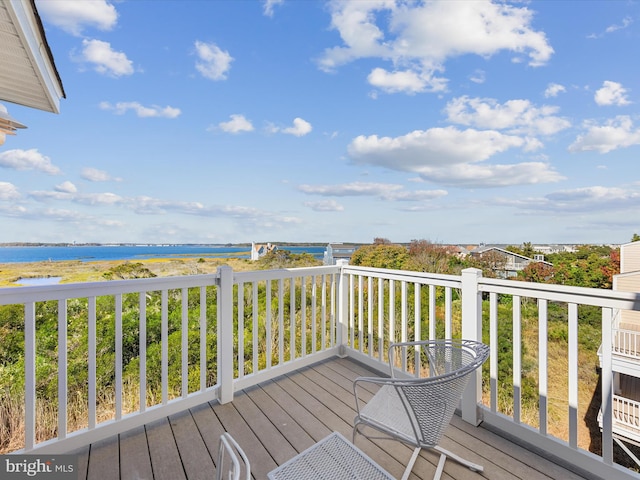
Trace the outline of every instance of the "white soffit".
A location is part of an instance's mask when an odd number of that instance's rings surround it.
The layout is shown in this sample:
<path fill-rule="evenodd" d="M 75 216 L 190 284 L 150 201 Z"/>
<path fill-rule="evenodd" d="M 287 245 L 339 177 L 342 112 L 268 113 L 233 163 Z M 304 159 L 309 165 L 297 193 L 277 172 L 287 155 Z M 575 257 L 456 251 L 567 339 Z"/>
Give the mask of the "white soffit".
<path fill-rule="evenodd" d="M 59 114 L 60 99 L 66 97 L 57 71 L 33 0 L 0 0 L 0 100 Z"/>

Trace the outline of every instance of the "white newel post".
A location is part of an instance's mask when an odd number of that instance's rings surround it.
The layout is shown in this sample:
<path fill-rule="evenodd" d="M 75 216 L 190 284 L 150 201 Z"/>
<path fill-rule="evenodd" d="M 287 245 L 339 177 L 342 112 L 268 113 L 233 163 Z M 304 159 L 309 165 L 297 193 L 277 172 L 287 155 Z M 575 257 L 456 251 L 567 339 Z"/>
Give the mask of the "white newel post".
<path fill-rule="evenodd" d="M 482 300 L 481 293 L 478 288 L 478 281 L 482 276 L 482 271 L 474 268 L 469 268 L 462 271 L 462 338 L 468 340 L 482 341 Z M 482 399 L 482 369 L 478 368 L 475 373 L 471 375 L 469 382 L 463 394 L 461 403 L 462 415 L 463 420 L 477 426 L 481 421 L 478 411 L 477 405 Z"/>
<path fill-rule="evenodd" d="M 344 272 L 344 267 L 348 265 L 348 261 L 344 260 L 338 260 L 335 264 L 341 267 L 337 287 L 338 294 L 336 343 L 339 348 L 340 356 L 346 356 L 345 347 L 348 337 L 348 312 L 349 284 L 347 275 Z"/>
<path fill-rule="evenodd" d="M 218 354 L 217 365 L 219 388 L 219 402 L 223 404 L 231 402 L 234 396 L 233 373 L 234 357 L 233 340 L 234 336 L 233 327 L 234 323 L 233 318 L 233 271 L 231 267 L 227 266 L 223 266 L 218 269 L 220 277 L 220 283 L 218 291 Z"/>

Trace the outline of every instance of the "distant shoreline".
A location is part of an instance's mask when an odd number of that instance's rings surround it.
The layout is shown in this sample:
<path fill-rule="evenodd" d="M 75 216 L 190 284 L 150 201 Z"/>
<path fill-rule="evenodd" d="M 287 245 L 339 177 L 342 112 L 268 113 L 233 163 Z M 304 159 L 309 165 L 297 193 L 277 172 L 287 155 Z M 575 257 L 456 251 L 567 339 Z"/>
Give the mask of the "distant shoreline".
<path fill-rule="evenodd" d="M 89 242 L 85 243 L 65 242 L 57 242 L 53 243 L 45 242 L 6 242 L 0 243 L 0 247 L 80 247 L 84 246 L 95 247 L 107 247 L 112 246 L 116 247 L 120 246 L 133 247 L 137 246 L 146 247 L 172 247 L 181 246 L 204 247 L 236 247 L 240 248 L 245 247 L 250 247 L 252 243 L 157 243 L 124 242 L 116 243 L 97 243 Z M 280 246 L 313 246 L 324 247 L 328 243 L 310 242 L 260 242 Z"/>

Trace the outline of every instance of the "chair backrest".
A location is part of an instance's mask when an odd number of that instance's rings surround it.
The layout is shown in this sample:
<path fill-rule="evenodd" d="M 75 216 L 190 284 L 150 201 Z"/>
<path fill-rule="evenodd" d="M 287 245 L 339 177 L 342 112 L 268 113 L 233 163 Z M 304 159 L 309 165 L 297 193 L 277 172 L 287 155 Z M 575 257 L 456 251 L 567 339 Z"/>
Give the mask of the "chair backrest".
<path fill-rule="evenodd" d="M 436 341 L 421 342 L 420 348 L 424 349 L 429 363 L 422 368 L 429 372 L 429 377 L 396 381 L 395 386 L 409 416 L 417 439 L 422 446 L 434 446 L 438 444 L 453 415 L 472 373 L 485 362 L 489 354 L 489 347 L 479 342 L 442 340 Z M 393 356 L 390 351 L 390 361 L 393 362 Z"/>
<path fill-rule="evenodd" d="M 240 480 L 243 469 L 245 473 L 244 478 L 247 480 L 251 480 L 250 468 L 250 464 L 248 459 L 242 449 L 229 433 L 226 432 L 221 435 L 219 443 L 218 459 L 216 467 L 216 480 Z"/>

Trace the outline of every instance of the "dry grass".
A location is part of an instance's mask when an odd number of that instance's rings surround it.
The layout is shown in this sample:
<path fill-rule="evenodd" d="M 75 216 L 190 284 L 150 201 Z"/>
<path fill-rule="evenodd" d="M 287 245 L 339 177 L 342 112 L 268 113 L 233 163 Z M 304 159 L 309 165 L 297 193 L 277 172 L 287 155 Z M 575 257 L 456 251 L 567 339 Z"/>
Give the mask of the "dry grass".
<path fill-rule="evenodd" d="M 62 277 L 61 283 L 106 281 L 103 274 L 113 268 L 124 263 L 141 263 L 154 274 L 160 277 L 215 273 L 218 267 L 225 265 L 231 266 L 235 271 L 244 271 L 254 269 L 255 265 L 249 259 L 227 258 L 184 257 L 182 258 L 173 258 L 151 259 L 128 261 L 121 260 L 105 261 L 67 261 L 20 263 L 6 263 L 0 264 L 0 287 L 13 286 L 20 286 L 16 282 L 22 278 L 39 278 Z"/>

